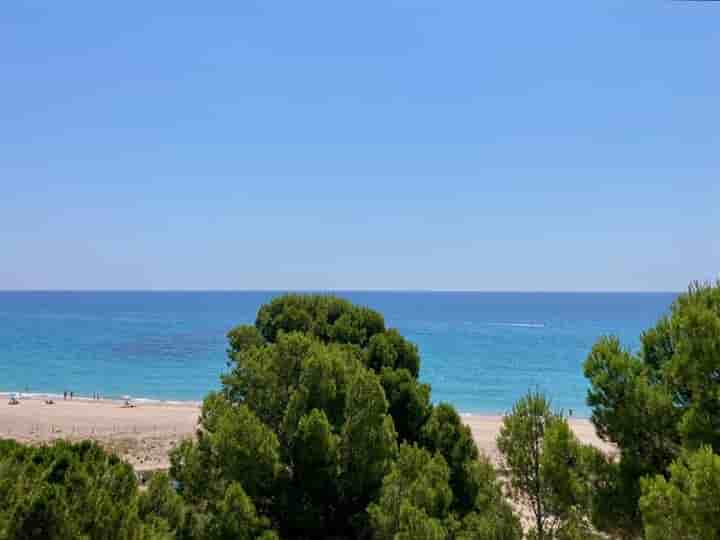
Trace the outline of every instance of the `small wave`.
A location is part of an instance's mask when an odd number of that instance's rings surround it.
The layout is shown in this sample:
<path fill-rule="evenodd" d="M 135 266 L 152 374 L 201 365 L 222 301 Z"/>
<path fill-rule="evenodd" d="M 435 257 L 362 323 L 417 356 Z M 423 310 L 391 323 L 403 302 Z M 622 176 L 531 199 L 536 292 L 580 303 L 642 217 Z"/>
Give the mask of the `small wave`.
<path fill-rule="evenodd" d="M 37 400 L 42 399 L 64 400 L 66 396 L 61 393 L 45 392 L 2 391 L 0 391 L 0 398 L 5 399 L 15 396 L 19 399 Z M 140 404 L 155 405 L 200 406 L 203 400 L 184 400 L 162 399 L 127 396 L 134 402 Z M 126 400 L 125 396 L 107 395 L 103 395 L 100 401 L 109 402 L 120 402 Z M 96 401 L 90 396 L 85 396 L 74 393 L 72 401 Z M 67 396 L 69 400 L 69 393 Z"/>
<path fill-rule="evenodd" d="M 34 392 L 12 391 L 0 391 L 0 397 L 4 398 L 8 398 L 12 396 L 16 396 L 20 399 L 46 399 L 50 398 L 55 399 L 63 397 L 63 394 L 54 393 L 48 392 L 42 392 L 38 393 Z"/>
<path fill-rule="evenodd" d="M 169 400 L 137 397 L 131 397 L 132 401 L 136 403 L 142 403 L 152 405 L 201 405 L 203 401 L 191 400 Z"/>

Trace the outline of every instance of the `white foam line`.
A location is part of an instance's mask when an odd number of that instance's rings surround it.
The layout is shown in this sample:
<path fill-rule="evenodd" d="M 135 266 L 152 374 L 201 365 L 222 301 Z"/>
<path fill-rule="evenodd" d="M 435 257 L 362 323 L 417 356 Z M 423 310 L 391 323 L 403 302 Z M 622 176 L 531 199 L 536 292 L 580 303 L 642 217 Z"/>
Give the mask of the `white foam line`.
<path fill-rule="evenodd" d="M 510 322 L 504 322 L 500 323 L 489 323 L 489 325 L 494 326 L 507 326 L 514 327 L 535 328 L 544 328 L 546 324 L 542 323 L 532 323 Z"/>
<path fill-rule="evenodd" d="M 10 391 L 0 391 L 0 398 L 5 399 L 15 396 L 19 399 L 25 399 L 34 400 L 51 398 L 55 400 L 64 400 L 64 394 L 48 392 L 32 392 Z M 131 400 L 136 403 L 141 403 L 151 405 L 174 405 L 183 406 L 185 405 L 198 406 L 202 404 L 202 400 L 166 400 L 131 396 Z M 108 395 L 103 397 L 98 401 L 105 402 L 122 402 L 126 400 L 122 397 Z M 90 402 L 95 401 L 91 396 L 82 396 L 74 393 L 72 401 L 86 401 Z M 66 399 L 70 401 L 69 392 Z"/>

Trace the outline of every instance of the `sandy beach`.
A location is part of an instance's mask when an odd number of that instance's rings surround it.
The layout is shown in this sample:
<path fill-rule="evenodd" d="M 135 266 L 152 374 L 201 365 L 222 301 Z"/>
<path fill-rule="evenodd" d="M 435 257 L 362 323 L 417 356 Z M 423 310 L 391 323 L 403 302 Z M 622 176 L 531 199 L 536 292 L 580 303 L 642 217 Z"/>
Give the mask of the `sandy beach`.
<path fill-rule="evenodd" d="M 40 443 L 58 438 L 64 438 L 73 440 L 94 439 L 117 452 L 138 470 L 160 469 L 168 467 L 168 452 L 183 438 L 192 437 L 196 430 L 199 406 L 192 403 L 140 403 L 131 408 L 124 407 L 124 402 L 105 400 L 96 401 L 79 399 L 69 400 L 56 399 L 53 405 L 46 404 L 42 398 L 22 398 L 19 405 L 8 405 L 9 395 L 0 395 L 0 438 L 11 438 L 25 442 Z M 501 416 L 467 414 L 462 417 L 471 428 L 478 447 L 494 461 L 498 460 L 498 452 L 494 442 L 503 420 Z M 581 441 L 592 444 L 607 452 L 612 451 L 612 447 L 598 438 L 591 423 L 585 419 L 570 419 L 571 427 Z"/>
<path fill-rule="evenodd" d="M 9 405 L 9 396 L 0 394 L 0 438 L 12 438 L 25 442 L 40 443 L 58 438 L 64 438 L 74 440 L 93 439 L 112 449 L 128 461 L 138 470 L 167 468 L 168 464 L 168 452 L 183 438 L 192 437 L 195 432 L 200 407 L 195 404 L 137 403 L 131 408 L 125 407 L 123 401 L 74 399 L 70 400 L 56 399 L 53 405 L 46 404 L 43 398 L 21 398 L 19 405 Z"/>

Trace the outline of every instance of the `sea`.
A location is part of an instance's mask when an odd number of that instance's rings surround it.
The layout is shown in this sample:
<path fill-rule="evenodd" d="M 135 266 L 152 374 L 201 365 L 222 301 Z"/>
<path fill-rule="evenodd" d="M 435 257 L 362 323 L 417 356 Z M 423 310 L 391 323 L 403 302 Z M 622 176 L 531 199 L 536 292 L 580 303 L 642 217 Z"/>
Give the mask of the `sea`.
<path fill-rule="evenodd" d="M 226 369 L 226 332 L 235 325 L 253 323 L 259 307 L 283 292 L 216 292 L 0 292 L 0 392 L 20 392 L 24 394 L 62 394 L 65 390 L 84 397 L 96 392 L 105 397 L 131 396 L 137 400 L 200 401 L 209 391 L 219 388 L 219 377 Z M 394 327 L 418 346 L 422 357 L 420 379 L 431 385 L 433 402 L 450 402 L 462 413 L 502 414 L 528 390 L 545 391 L 555 407 L 580 417 L 590 415 L 586 404 L 587 384 L 581 367 L 596 340 L 602 335 L 615 335 L 631 350 L 637 351 L 641 333 L 667 311 L 678 293 L 497 293 L 475 292 L 367 292 L 332 292 L 338 296 L 383 312 L 388 327 Z"/>

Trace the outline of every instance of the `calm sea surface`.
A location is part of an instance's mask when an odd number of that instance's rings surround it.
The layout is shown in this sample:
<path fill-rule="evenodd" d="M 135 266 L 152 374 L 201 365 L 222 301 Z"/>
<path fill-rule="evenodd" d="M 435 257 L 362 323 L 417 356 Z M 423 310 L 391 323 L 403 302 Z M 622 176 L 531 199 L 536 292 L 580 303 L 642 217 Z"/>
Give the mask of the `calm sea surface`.
<path fill-rule="evenodd" d="M 218 376 L 225 368 L 225 332 L 238 323 L 253 323 L 258 307 L 279 293 L 259 292 L 0 292 L 0 391 L 63 393 L 66 389 L 85 396 L 97 391 L 108 396 L 124 395 L 165 400 L 199 400 L 210 390 L 219 387 Z M 676 295 L 672 293 L 610 293 L 606 294 L 560 293 L 349 292 L 336 294 L 383 312 L 388 326 L 395 327 L 419 346 L 422 358 L 421 378 L 432 385 L 434 401 L 448 401 L 464 412 L 503 412 L 530 387 L 547 391 L 556 406 L 587 414 L 585 403 L 586 383 L 580 367 L 598 336 L 615 333 L 630 348 L 637 349 L 640 333 L 666 311 Z"/>

